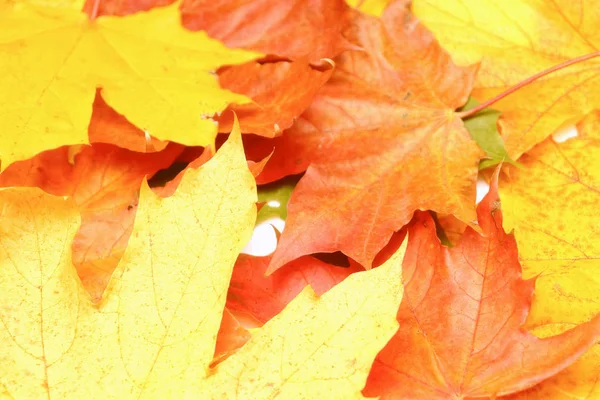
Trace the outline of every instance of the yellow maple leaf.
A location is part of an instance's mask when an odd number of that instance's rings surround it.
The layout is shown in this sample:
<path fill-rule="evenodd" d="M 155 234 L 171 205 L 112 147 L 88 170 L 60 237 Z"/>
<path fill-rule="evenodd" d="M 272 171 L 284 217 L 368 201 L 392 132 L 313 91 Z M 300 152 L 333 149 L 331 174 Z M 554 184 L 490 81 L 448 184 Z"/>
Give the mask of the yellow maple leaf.
<path fill-rule="evenodd" d="M 87 128 L 90 120 L 96 87 L 101 87 L 104 100 L 131 122 L 158 139 L 174 141 L 189 145 L 206 145 L 212 142 L 217 132 L 216 123 L 207 117 L 223 110 L 230 102 L 242 103 L 249 102 L 248 98 L 221 89 L 213 73 L 220 65 L 242 63 L 257 57 L 258 53 L 228 49 L 202 32 L 194 33 L 185 30 L 180 23 L 177 4 L 125 17 L 102 17 L 90 22 L 87 15 L 70 7 L 46 7 L 25 2 L 19 2 L 0 9 L 0 100 L 0 154 L 3 170 L 14 161 L 29 158 L 42 151 L 65 145 L 88 143 Z"/>
<path fill-rule="evenodd" d="M 450 52 L 458 64 L 469 64 L 481 61 L 480 68 L 472 95 L 481 101 L 488 99 L 536 73 L 555 65 L 582 55 L 595 52 L 600 44 L 600 32 L 597 28 L 600 2 L 593 0 L 574 2 L 567 0 L 544 1 L 528 0 L 514 0 L 509 3 L 488 0 L 413 0 L 413 12 L 436 36 L 444 48 Z M 564 125 L 575 122 L 592 110 L 600 108 L 600 76 L 598 72 L 599 61 L 593 60 L 572 66 L 548 76 L 518 91 L 493 105 L 495 109 L 503 111 L 499 121 L 506 148 L 510 156 L 515 159 Z"/>
<path fill-rule="evenodd" d="M 361 392 L 376 355 L 399 328 L 396 318 L 403 292 L 403 287 L 400 279 L 402 261 L 407 241 L 384 265 L 370 271 L 355 273 L 319 298 L 308 285 L 278 316 L 272 319 L 256 332 L 244 348 L 220 365 L 215 375 L 210 376 L 200 398 L 223 399 L 271 399 L 275 398 L 294 399 L 363 399 Z"/>
<path fill-rule="evenodd" d="M 500 189 L 505 229 L 514 229 L 525 279 L 537 276 L 534 302 L 526 327 L 539 336 L 551 336 L 590 319 L 600 311 L 600 226 L 598 222 L 598 201 L 600 189 L 600 113 L 592 113 L 579 126 L 580 135 L 561 144 L 548 139 L 520 158 L 523 169 L 509 167 L 510 175 L 502 180 Z M 600 387 L 596 384 L 600 377 L 600 345 L 596 345 L 568 369 L 538 386 L 514 398 L 523 399 L 553 399 L 600 398 Z"/>
<path fill-rule="evenodd" d="M 0 222 L 0 342 L 0 393 L 14 398 L 83 399 L 227 399 L 316 398 L 339 399 L 362 398 L 361 392 L 375 356 L 399 327 L 395 317 L 402 297 L 401 266 L 404 247 L 382 267 L 354 275 L 320 298 L 307 288 L 283 312 L 255 332 L 254 336 L 240 351 L 214 368 L 210 368 L 233 265 L 240 249 L 250 237 L 256 214 L 256 187 L 245 161 L 238 125 L 227 142 L 210 161 L 197 170 L 189 169 L 172 198 L 157 198 L 146 185 L 142 187 L 136 221 L 127 250 L 114 273 L 102 300 L 95 306 L 81 284 L 71 262 L 70 245 L 79 221 L 72 202 L 33 189 L 11 188 L 0 191 L 2 215 Z"/>

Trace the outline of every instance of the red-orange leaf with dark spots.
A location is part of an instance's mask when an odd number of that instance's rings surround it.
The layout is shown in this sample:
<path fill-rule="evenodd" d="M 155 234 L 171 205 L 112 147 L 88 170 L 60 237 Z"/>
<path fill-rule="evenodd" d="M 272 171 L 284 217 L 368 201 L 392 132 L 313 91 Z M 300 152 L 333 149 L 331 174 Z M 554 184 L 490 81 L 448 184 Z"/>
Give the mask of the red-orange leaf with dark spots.
<path fill-rule="evenodd" d="M 368 397 L 377 396 L 382 399 L 408 398 L 433 400 L 487 398 L 509 394 L 528 388 L 555 374 L 570 365 L 600 338 L 600 315 L 560 335 L 539 339 L 522 327 L 530 310 L 536 280 L 522 280 L 515 237 L 503 231 L 496 174 L 489 193 L 478 207 L 478 219 L 483 235 L 468 227 L 458 244 L 453 248 L 443 247 L 437 237 L 435 225 L 429 213 L 419 212 L 408 229 L 408 245 L 403 264 L 405 292 L 398 314 L 400 329 L 379 354 L 376 359 L 363 393 Z"/>

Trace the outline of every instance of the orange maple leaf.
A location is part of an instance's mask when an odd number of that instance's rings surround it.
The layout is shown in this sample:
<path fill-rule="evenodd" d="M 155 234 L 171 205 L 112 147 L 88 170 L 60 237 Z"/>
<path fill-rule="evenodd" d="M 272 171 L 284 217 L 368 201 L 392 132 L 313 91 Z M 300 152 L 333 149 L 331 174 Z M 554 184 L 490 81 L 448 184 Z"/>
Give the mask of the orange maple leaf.
<path fill-rule="evenodd" d="M 214 355 L 213 366 L 232 354 L 250 340 L 251 334 L 229 310 L 225 307 L 220 327 L 216 339 Z"/>
<path fill-rule="evenodd" d="M 382 22 L 372 17 L 357 15 L 347 36 L 366 51 L 345 52 L 336 61 L 336 70 L 303 117 L 310 121 L 323 136 L 318 153 L 291 197 L 286 227 L 268 272 L 304 254 L 340 250 L 367 268 L 371 266 L 374 257 L 389 240 L 393 232 L 409 222 L 415 210 L 430 209 L 445 214 L 453 214 L 469 224 L 475 221 L 475 183 L 478 163 L 483 154 L 453 111 L 466 102 L 476 69 L 456 67 L 428 31 L 416 21 L 400 2 L 387 9 Z"/>
<path fill-rule="evenodd" d="M 221 41 L 230 47 L 243 48 L 290 59 L 307 58 L 311 61 L 316 62 L 323 58 L 332 58 L 353 46 L 343 37 L 342 33 L 349 23 L 349 8 L 344 0 L 257 0 L 249 2 L 244 0 L 235 1 L 227 0 L 189 0 L 183 2 L 181 9 L 183 25 L 192 30 L 204 30 L 212 37 Z"/>
<path fill-rule="evenodd" d="M 496 172 L 489 192 L 478 208 L 478 216 L 483 235 L 468 227 L 457 246 L 451 249 L 443 246 L 437 238 L 434 221 L 428 213 L 418 213 L 409 228 L 408 245 L 403 267 L 406 293 L 398 313 L 401 328 L 378 356 L 373 366 L 364 393 L 368 396 L 378 395 L 382 399 L 412 398 L 419 399 L 479 398 L 510 394 L 533 386 L 569 366 L 600 338 L 600 313 L 593 319 L 559 335 L 540 339 L 522 328 L 531 306 L 536 279 L 522 280 L 515 237 L 503 231 Z"/>

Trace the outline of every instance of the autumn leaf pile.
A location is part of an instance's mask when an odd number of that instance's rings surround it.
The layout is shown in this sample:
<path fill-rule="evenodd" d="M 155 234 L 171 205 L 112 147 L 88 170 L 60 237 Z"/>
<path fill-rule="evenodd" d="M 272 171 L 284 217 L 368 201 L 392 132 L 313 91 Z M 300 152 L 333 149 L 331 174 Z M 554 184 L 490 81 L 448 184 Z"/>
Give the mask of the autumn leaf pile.
<path fill-rule="evenodd" d="M 599 1 L 383 0 L 181 0 L 0 0 L 0 399 L 498 399 L 600 399 L 600 60 Z M 261 257 L 241 254 L 271 193 L 292 193 L 282 198 L 286 224 L 273 254 Z M 519 83 L 561 63 L 570 64 L 525 85 Z M 489 181 L 489 193 L 477 204 L 477 189 Z"/>

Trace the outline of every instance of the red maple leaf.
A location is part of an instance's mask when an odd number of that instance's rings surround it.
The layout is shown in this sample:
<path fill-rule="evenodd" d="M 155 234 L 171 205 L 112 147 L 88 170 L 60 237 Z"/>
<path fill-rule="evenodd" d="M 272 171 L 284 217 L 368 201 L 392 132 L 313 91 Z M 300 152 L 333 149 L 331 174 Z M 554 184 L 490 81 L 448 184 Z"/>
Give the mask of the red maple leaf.
<path fill-rule="evenodd" d="M 453 249 L 442 246 L 436 235 L 435 224 L 429 213 L 419 212 L 408 229 L 408 245 L 403 264 L 405 292 L 398 314 L 400 329 L 376 358 L 364 392 L 366 396 L 378 396 L 382 399 L 405 398 L 435 400 L 477 398 L 505 395 L 528 388 L 557 373 L 571 364 L 600 338 L 600 314 L 590 321 L 556 336 L 540 339 L 523 328 L 532 303 L 535 280 L 522 280 L 515 237 L 503 231 L 496 173 L 488 194 L 478 208 L 478 217 L 483 235 L 468 227 L 458 244 Z"/>

